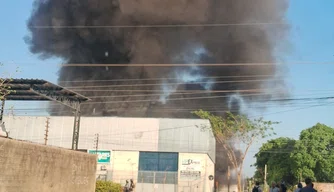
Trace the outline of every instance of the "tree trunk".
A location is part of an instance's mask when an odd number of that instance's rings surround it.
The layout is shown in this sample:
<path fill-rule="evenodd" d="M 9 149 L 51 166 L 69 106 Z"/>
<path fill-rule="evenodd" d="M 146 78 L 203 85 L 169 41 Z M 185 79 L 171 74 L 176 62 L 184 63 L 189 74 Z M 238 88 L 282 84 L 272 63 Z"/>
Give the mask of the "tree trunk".
<path fill-rule="evenodd" d="M 242 185 L 242 181 L 241 183 L 242 177 L 241 179 L 241 174 L 239 171 L 237 174 L 237 186 L 238 192 L 243 192 Z"/>

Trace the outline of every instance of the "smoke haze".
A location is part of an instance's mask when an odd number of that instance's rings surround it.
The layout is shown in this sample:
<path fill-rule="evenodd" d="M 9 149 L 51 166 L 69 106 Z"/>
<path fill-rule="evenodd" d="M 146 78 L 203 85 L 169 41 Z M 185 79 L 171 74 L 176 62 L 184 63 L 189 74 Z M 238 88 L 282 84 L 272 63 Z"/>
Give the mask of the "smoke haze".
<path fill-rule="evenodd" d="M 59 72 L 59 83 L 86 96 L 94 98 L 91 104 L 84 104 L 81 109 L 83 115 L 109 115 L 147 117 L 191 117 L 190 111 L 200 108 L 215 111 L 220 114 L 229 109 L 239 111 L 241 105 L 237 102 L 241 96 L 244 103 L 285 95 L 285 84 L 283 80 L 270 80 L 281 72 L 281 68 L 275 64 L 263 66 L 200 67 L 191 64 L 198 63 L 236 63 L 275 62 L 275 53 L 278 43 L 286 42 L 286 35 L 289 29 L 287 25 L 237 25 L 209 27 L 102 27 L 106 26 L 163 25 L 201 24 L 276 23 L 285 23 L 285 15 L 287 8 L 287 0 L 254 0 L 250 1 L 240 0 L 128 0 L 35 0 L 34 9 L 28 23 L 28 27 L 31 33 L 26 39 L 32 53 L 37 54 L 44 59 L 52 57 L 62 58 L 65 63 L 77 64 L 81 63 L 100 64 L 106 63 L 115 64 L 124 64 L 124 67 L 62 67 Z M 242 97 L 240 93 L 231 98 L 228 97 L 232 93 L 219 93 L 227 97 L 196 100 L 186 99 L 192 97 L 218 96 L 214 93 L 196 94 L 181 94 L 182 91 L 203 90 L 244 90 L 247 89 L 261 89 L 266 95 Z M 127 67 L 128 63 L 147 64 L 157 64 L 180 63 L 185 67 Z M 70 111 L 60 106 L 53 106 L 50 110 L 51 115 L 71 115 Z M 246 83 L 225 82 L 233 80 L 247 80 L 251 78 L 234 78 L 230 76 L 245 76 L 262 75 L 251 80 L 269 80 L 267 81 L 250 81 Z M 267 91 L 268 85 L 272 89 L 279 87 L 279 91 Z M 36 26 L 55 26 L 52 28 L 36 28 Z M 137 79 L 132 81 L 118 81 L 124 79 Z M 75 27 L 62 28 L 58 26 L 79 26 Z M 182 100 L 171 100 L 174 98 L 186 98 Z M 219 75 L 220 78 L 207 78 Z M 98 27 L 81 27 L 83 26 L 100 26 Z"/>

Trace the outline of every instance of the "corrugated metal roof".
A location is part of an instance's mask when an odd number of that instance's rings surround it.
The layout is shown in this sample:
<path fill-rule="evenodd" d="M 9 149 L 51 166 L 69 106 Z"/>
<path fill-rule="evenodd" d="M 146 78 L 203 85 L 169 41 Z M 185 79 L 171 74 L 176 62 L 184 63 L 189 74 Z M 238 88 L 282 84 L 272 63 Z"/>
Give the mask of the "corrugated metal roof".
<path fill-rule="evenodd" d="M 42 93 L 46 95 L 50 95 L 60 97 L 66 98 L 66 100 L 72 101 L 81 102 L 89 100 L 90 99 L 80 94 L 65 88 L 42 79 L 5 79 L 6 89 L 10 91 L 11 92 L 7 95 L 5 97 L 6 100 L 37 100 L 44 101 L 51 100 L 39 94 L 37 94 L 33 91 L 37 91 Z"/>

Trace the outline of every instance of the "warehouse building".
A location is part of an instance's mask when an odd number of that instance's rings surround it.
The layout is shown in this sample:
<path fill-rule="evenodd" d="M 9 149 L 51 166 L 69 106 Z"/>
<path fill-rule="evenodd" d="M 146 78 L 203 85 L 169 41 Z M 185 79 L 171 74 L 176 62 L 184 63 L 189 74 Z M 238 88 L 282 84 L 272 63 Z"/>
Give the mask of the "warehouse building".
<path fill-rule="evenodd" d="M 124 184 L 126 180 L 134 179 L 136 186 L 136 192 L 149 192 L 153 191 L 160 192 L 212 192 L 214 187 L 215 140 L 210 128 L 208 120 L 192 119 L 138 118 L 102 117 L 82 117 L 81 122 L 79 144 L 79 149 L 89 153 L 98 154 L 97 179 L 110 180 Z M 67 148 L 71 148 L 73 124 L 73 117 L 62 117 L 54 116 L 48 117 L 26 116 L 5 116 L 6 129 L 10 131 L 9 136 L 16 139 L 27 140 L 34 142 Z M 48 135 L 45 139 L 46 129 Z"/>

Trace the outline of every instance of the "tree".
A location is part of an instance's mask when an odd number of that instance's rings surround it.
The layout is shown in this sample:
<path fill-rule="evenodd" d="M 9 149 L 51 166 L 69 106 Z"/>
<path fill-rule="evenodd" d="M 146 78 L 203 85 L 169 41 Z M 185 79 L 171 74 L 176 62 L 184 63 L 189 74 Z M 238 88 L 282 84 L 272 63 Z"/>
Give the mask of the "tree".
<path fill-rule="evenodd" d="M 227 112 L 225 117 L 217 116 L 214 115 L 209 112 L 201 110 L 192 112 L 192 113 L 203 119 L 209 120 L 211 125 L 210 129 L 211 129 L 218 143 L 222 144 L 233 167 L 237 173 L 237 183 L 238 191 L 242 191 L 242 180 L 243 164 L 246 156 L 251 145 L 258 139 L 264 138 L 272 133 L 267 133 L 273 131 L 272 125 L 278 122 L 265 121 L 261 118 L 252 120 L 243 115 L 237 115 Z M 245 149 L 242 153 L 240 158 L 238 158 L 238 151 L 234 151 L 234 144 L 233 140 L 238 140 L 245 145 Z"/>
<path fill-rule="evenodd" d="M 334 129 L 330 127 L 319 123 L 314 126 L 308 129 L 302 131 L 300 135 L 299 141 L 296 142 L 295 149 L 291 156 L 293 160 L 293 170 L 294 174 L 302 174 L 304 178 L 309 177 L 319 182 L 334 182 Z"/>
<path fill-rule="evenodd" d="M 11 78 L 5 77 L 10 75 L 0 74 L 1 75 L 0 78 L 0 114 L 1 118 L 3 115 L 4 105 L 5 100 L 7 95 L 11 94 L 13 91 L 9 85 L 10 81 L 11 83 Z M 9 135 L 9 132 L 6 130 L 4 122 L 2 122 L 2 118 L 0 120 L 0 126 L 2 131 L 6 133 L 6 137 L 10 136 Z M 0 67 L 4 65 L 0 63 Z M 18 69 L 15 71 L 18 72 Z"/>
<path fill-rule="evenodd" d="M 255 155 L 256 161 L 254 165 L 256 168 L 255 178 L 259 180 L 263 180 L 264 176 L 263 172 L 263 168 L 267 164 L 268 170 L 267 181 L 271 182 L 275 181 L 276 182 L 283 180 L 289 185 L 293 185 L 298 182 L 299 176 L 295 174 L 292 170 L 292 161 L 291 154 L 294 149 L 296 141 L 293 139 L 282 137 L 270 140 L 263 144 L 259 150 L 259 152 Z"/>
<path fill-rule="evenodd" d="M 5 98 L 5 96 L 11 93 L 10 86 L 7 84 L 10 82 L 11 78 L 7 77 L 4 77 L 9 75 L 1 74 L 0 79 L 0 101 L 3 101 Z M 2 62 L 1 64 L 0 62 L 0 67 L 3 66 Z M 18 71 L 17 69 L 16 72 Z"/>
<path fill-rule="evenodd" d="M 6 83 L 6 79 L 0 77 L 0 101 L 4 100 L 6 95 L 8 95 L 10 92 L 8 88 L 9 88 Z"/>

